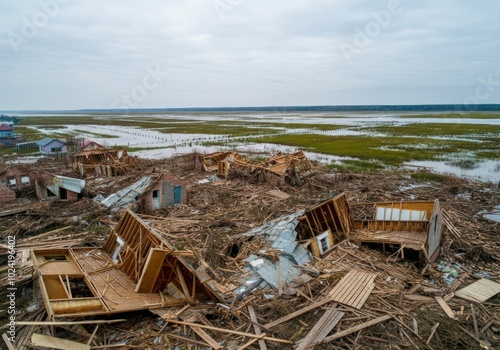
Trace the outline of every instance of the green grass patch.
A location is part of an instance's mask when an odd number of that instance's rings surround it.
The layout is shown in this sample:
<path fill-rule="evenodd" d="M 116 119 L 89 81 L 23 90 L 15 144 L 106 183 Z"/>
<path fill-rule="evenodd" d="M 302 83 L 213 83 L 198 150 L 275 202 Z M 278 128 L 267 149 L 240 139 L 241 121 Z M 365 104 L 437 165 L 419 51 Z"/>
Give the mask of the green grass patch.
<path fill-rule="evenodd" d="M 30 128 L 25 126 L 17 126 L 17 124 L 14 128 L 14 131 L 16 135 L 20 135 L 27 141 L 32 141 L 39 140 L 43 138 L 44 138 L 44 134 L 35 129 Z"/>
<path fill-rule="evenodd" d="M 443 183 L 447 181 L 448 177 L 444 175 L 428 172 L 415 172 L 417 173 L 412 173 L 410 176 L 414 179 L 419 181 L 423 181 L 436 182 Z"/>
<path fill-rule="evenodd" d="M 500 119 L 500 113 L 490 112 L 461 112 L 459 113 L 425 113 L 412 115 L 408 115 L 402 114 L 401 116 L 405 118 L 419 118 L 421 119 L 426 118 L 455 119 L 457 120 L 457 122 L 461 119 Z"/>
<path fill-rule="evenodd" d="M 474 124 L 450 123 L 414 123 L 397 126 L 389 125 L 365 128 L 362 130 L 400 136 L 404 135 L 415 136 L 472 136 L 477 137 L 477 136 L 498 138 L 500 134 L 500 125 Z"/>
<path fill-rule="evenodd" d="M 448 140 L 424 138 L 389 136 L 385 137 L 365 136 L 336 136 L 305 134 L 299 135 L 281 135 L 254 139 L 255 142 L 279 144 L 298 147 L 309 151 L 333 155 L 356 158 L 367 161 L 377 160 L 386 165 L 399 165 L 406 162 L 413 161 L 436 160 L 447 154 L 458 153 L 468 150 L 474 150 L 474 148 L 480 146 L 484 149 L 485 143 L 479 143 L 456 140 Z"/>
<path fill-rule="evenodd" d="M 38 155 L 40 154 L 38 148 L 34 149 L 27 149 L 19 150 L 19 151 L 14 147 L 10 147 L 6 148 L 0 148 L 0 154 L 11 155 L 15 154 L 20 155 L 26 156 L 27 155 Z"/>
<path fill-rule="evenodd" d="M 326 165 L 328 168 L 342 170 L 347 170 L 359 172 L 370 172 L 374 173 L 385 169 L 385 167 L 379 163 L 371 161 L 358 160 L 354 159 L 347 159 L 342 161 L 342 163 L 331 163 Z"/>

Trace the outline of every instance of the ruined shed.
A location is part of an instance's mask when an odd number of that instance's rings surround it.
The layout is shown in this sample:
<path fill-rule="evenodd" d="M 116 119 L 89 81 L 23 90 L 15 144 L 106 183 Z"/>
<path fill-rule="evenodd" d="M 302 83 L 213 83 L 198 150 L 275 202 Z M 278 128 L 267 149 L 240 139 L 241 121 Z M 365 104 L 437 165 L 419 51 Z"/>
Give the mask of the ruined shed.
<path fill-rule="evenodd" d="M 277 185 L 282 185 L 288 183 L 295 186 L 299 186 L 303 184 L 305 180 L 315 174 L 312 164 L 304 153 L 302 151 L 290 154 L 277 153 L 265 161 L 258 163 L 252 163 L 242 155 L 234 152 L 218 152 L 196 157 L 196 162 L 195 166 L 201 170 L 216 173 L 218 176 L 226 178 L 230 175 L 241 176 L 256 180 L 260 182 L 268 182 Z"/>
<path fill-rule="evenodd" d="M 109 208 L 115 211 L 121 208 L 127 208 L 134 204 L 141 210 L 151 211 L 178 204 L 185 204 L 187 200 L 187 193 L 184 180 L 175 174 L 168 172 L 162 173 L 155 173 L 143 176 L 137 181 L 128 186 L 123 188 L 117 192 L 112 194 L 105 198 L 101 196 L 95 198 Z"/>
<path fill-rule="evenodd" d="M 443 228 L 441 207 L 438 199 L 431 201 L 415 201 L 381 202 L 361 205 L 358 209 L 365 213 L 365 217 L 355 220 L 355 228 L 352 237 L 357 242 L 381 245 L 382 249 L 390 248 L 400 250 L 404 258 L 404 252 L 408 250 L 417 252 L 421 261 L 434 261 L 439 254 L 441 237 Z"/>
<path fill-rule="evenodd" d="M 88 150 L 80 152 L 74 156 L 72 164 L 73 170 L 83 176 L 89 176 L 94 175 L 101 176 L 112 176 L 123 175 L 129 172 L 137 166 L 137 159 L 134 157 L 130 157 L 125 149 L 98 149 Z"/>
<path fill-rule="evenodd" d="M 86 183 L 85 180 L 49 174 L 48 172 L 38 175 L 35 181 L 36 191 L 37 196 L 39 199 L 48 200 L 76 201 L 83 197 L 82 193 Z"/>
<path fill-rule="evenodd" d="M 188 260 L 197 261 L 194 252 L 175 249 L 167 240 L 131 211 L 127 210 L 109 236 L 103 248 L 36 249 L 31 252 L 42 295 L 49 318 L 85 316 L 92 316 L 102 314 L 109 314 L 203 302 L 223 301 L 210 286 L 206 278 L 200 280 L 196 268 Z"/>

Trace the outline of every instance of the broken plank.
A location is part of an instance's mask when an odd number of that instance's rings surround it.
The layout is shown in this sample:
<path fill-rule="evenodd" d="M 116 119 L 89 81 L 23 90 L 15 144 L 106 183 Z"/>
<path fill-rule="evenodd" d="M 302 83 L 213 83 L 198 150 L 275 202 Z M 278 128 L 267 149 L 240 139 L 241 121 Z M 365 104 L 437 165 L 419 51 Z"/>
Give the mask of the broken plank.
<path fill-rule="evenodd" d="M 239 350 L 243 350 L 245 349 L 254 343 L 259 340 L 259 341 L 263 339 L 259 339 L 262 338 L 266 335 L 265 334 L 261 334 L 258 338 L 254 338 L 250 340 L 246 343 L 237 349 Z"/>
<path fill-rule="evenodd" d="M 432 328 L 429 336 L 426 342 L 426 343 L 428 346 L 430 342 L 440 324 L 438 321 Z"/>
<path fill-rule="evenodd" d="M 321 343 L 330 332 L 338 323 L 345 314 L 346 313 L 333 309 L 326 311 L 320 319 L 306 336 L 305 338 L 301 340 L 299 344 L 296 348 L 296 350 L 305 350 L 315 346 L 317 344 Z"/>
<path fill-rule="evenodd" d="M 250 317 L 253 323 L 253 327 L 256 334 L 256 335 L 260 335 L 263 333 L 262 332 L 258 324 L 257 325 L 258 322 L 255 311 L 252 305 L 248 305 L 247 307 Z M 259 339 L 259 345 L 261 350 L 267 350 L 267 346 L 264 340 L 263 339 Z"/>
<path fill-rule="evenodd" d="M 436 296 L 435 299 L 448 316 L 449 317 L 452 319 L 455 319 L 455 315 L 453 311 L 443 299 L 442 297 Z"/>
<path fill-rule="evenodd" d="M 283 317 L 271 322 L 264 325 L 262 325 L 266 328 L 271 328 L 275 326 L 293 319 L 299 316 L 317 308 L 326 304 L 333 301 L 329 298 L 327 298 L 315 303 L 287 315 Z"/>
<path fill-rule="evenodd" d="M 9 350 L 16 350 L 15 346 L 13 345 L 8 336 L 5 332 L 4 334 L 3 332 L 2 337 L 8 349 Z"/>
<path fill-rule="evenodd" d="M 192 343 L 207 347 L 208 349 L 210 346 L 210 345 L 204 342 L 197 340 L 189 338 L 188 338 L 171 333 L 165 333 L 165 335 L 169 338 L 183 341 L 188 343 Z"/>
<path fill-rule="evenodd" d="M 329 342 L 343 337 L 349 335 L 358 331 L 372 326 L 377 324 L 388 320 L 392 318 L 392 316 L 390 315 L 384 315 L 370 321 L 365 322 L 361 324 L 337 333 L 324 339 L 323 342 Z"/>
<path fill-rule="evenodd" d="M 95 324 L 108 324 L 115 323 L 124 322 L 127 320 L 125 319 L 118 319 L 114 320 L 98 320 L 76 321 L 17 321 L 16 324 L 19 325 L 26 325 L 47 326 L 51 326 L 72 325 Z"/>
<path fill-rule="evenodd" d="M 64 350 L 68 349 L 77 350 L 89 350 L 91 349 L 90 345 L 80 343 L 64 339 L 54 337 L 35 333 L 33 333 L 31 339 L 32 345 L 39 347 L 44 347 Z"/>
<path fill-rule="evenodd" d="M 210 330 L 217 331 L 223 333 L 233 334 L 241 336 L 249 337 L 254 338 L 259 338 L 261 337 L 254 334 L 237 331 L 232 330 L 208 326 L 197 324 L 170 319 L 165 322 L 171 323 L 197 327 Z M 275 338 L 266 336 L 261 339 L 270 341 L 288 344 L 294 344 L 290 340 Z"/>
<path fill-rule="evenodd" d="M 191 329 L 203 339 L 207 343 L 214 349 L 220 349 L 224 346 L 222 346 L 217 342 L 207 333 L 202 329 L 198 327 L 194 326 L 191 326 Z"/>

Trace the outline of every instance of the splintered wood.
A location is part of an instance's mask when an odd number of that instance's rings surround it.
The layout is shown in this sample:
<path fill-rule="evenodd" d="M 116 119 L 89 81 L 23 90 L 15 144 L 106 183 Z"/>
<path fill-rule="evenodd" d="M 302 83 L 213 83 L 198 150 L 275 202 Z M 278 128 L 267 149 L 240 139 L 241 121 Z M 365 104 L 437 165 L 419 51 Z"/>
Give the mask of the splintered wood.
<path fill-rule="evenodd" d="M 418 182 L 406 173 L 361 174 L 348 171 L 336 172 L 312 161 L 314 177 L 309 177 L 308 169 L 277 155 L 254 174 L 245 159 L 236 155 L 231 163 L 222 154 L 206 165 L 207 170 L 222 173 L 224 178 L 216 182 L 201 182 L 208 174 L 192 168 L 197 155 L 187 155 L 159 161 L 138 159 L 136 164 L 119 164 L 114 157 L 109 163 L 97 158 L 94 168 L 84 167 L 90 174 L 86 190 L 90 197 L 115 193 L 155 169 L 170 171 L 186 180 L 189 203 L 137 215 L 121 209 L 116 215 L 88 198 L 75 202 L 40 202 L 25 190 L 22 195 L 30 200 L 8 205 L 0 203 L 0 233 L 16 237 L 16 271 L 19 282 L 34 287 L 23 291 L 23 296 L 36 297 L 29 306 L 19 298 L 21 313 L 16 315 L 18 335 L 14 344 L 4 337 L 7 347 L 22 350 L 30 348 L 152 348 L 277 349 L 405 349 L 498 348 L 500 245 L 500 224 L 485 220 L 478 213 L 482 210 L 491 211 L 498 203 L 500 189 L 472 181 L 449 178 L 444 183 Z M 234 297 L 250 274 L 247 258 L 254 254 L 273 262 L 287 254 L 260 238 L 238 237 L 249 230 L 303 209 L 304 215 L 298 218 L 300 231 L 321 235 L 331 226 L 332 241 L 322 241 L 306 235 L 298 235 L 296 242 L 312 252 L 321 248 L 324 254 L 318 254 L 303 266 L 295 265 L 300 275 L 290 283 L 282 283 L 278 291 L 259 285 L 238 299 Z M 401 242 L 416 249 L 428 245 L 425 234 L 430 222 L 386 220 L 414 214 L 404 212 L 402 201 L 432 202 L 438 198 L 443 208 L 443 232 L 440 255 L 434 263 L 421 263 L 410 254 L 400 254 Z M 32 167 L 34 173 L 49 172 L 65 176 L 69 170 L 65 161 L 42 160 Z M 44 274 L 33 273 L 29 249 L 50 250 L 63 253 L 36 255 Z M 390 213 L 376 223 L 372 203 L 390 202 Z M 367 239 L 362 244 L 353 234 L 359 221 L 366 222 Z M 50 296 L 46 299 L 56 312 L 56 323 L 44 310 L 43 292 Z M 93 319 L 68 316 L 75 308 Z M 441 270 L 446 264 L 460 276 L 455 278 Z M 108 321 L 93 321 L 98 313 L 105 314 Z M 368 240 L 378 232 L 381 244 Z M 308 180 L 306 186 L 294 186 L 304 179 Z M 424 208 L 426 221 L 433 212 Z M 287 180 L 277 186 L 275 179 Z M 258 158 L 268 158 L 268 154 L 258 154 Z M 105 323 L 119 317 L 116 324 Z M 0 248 L 8 249 L 5 239 Z M 6 275 L 7 265 L 0 270 Z"/>

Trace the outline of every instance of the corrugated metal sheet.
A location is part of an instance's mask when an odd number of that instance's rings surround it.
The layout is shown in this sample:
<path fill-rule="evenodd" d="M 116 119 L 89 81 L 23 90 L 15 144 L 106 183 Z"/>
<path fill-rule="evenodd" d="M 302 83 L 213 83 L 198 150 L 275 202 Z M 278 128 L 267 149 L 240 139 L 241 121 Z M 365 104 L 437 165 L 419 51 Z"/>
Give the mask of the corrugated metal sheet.
<path fill-rule="evenodd" d="M 85 180 L 78 179 L 61 176 L 56 175 L 54 183 L 61 188 L 63 188 L 76 193 L 81 193 L 81 191 L 85 188 L 85 184 L 86 184 Z M 57 189 L 56 192 L 52 191 L 57 194 Z"/>
<path fill-rule="evenodd" d="M 152 182 L 151 176 L 143 176 L 140 180 L 133 184 L 115 193 L 100 201 L 103 204 L 109 208 L 116 211 L 120 208 L 126 208 L 130 204 L 136 201 L 138 196 L 144 193 L 148 188 Z"/>
<path fill-rule="evenodd" d="M 282 251 L 278 261 L 274 262 L 261 256 L 253 254 L 244 260 L 249 264 L 244 268 L 249 272 L 244 278 L 240 280 L 243 286 L 262 277 L 264 281 L 260 286 L 264 288 L 268 286 L 277 290 L 280 285 L 282 289 L 294 278 L 302 273 L 302 269 L 294 266 L 301 266 L 311 261 L 310 254 L 305 247 L 299 244 L 296 240 L 296 228 L 298 224 L 297 218 L 303 215 L 304 211 L 302 210 L 292 214 L 284 215 L 261 226 L 252 229 L 241 235 L 251 237 L 257 236 L 264 239 L 270 244 L 270 248 Z M 265 254 L 265 250 L 258 253 Z"/>

